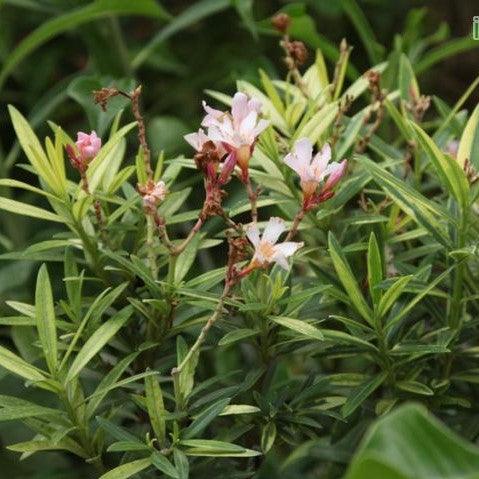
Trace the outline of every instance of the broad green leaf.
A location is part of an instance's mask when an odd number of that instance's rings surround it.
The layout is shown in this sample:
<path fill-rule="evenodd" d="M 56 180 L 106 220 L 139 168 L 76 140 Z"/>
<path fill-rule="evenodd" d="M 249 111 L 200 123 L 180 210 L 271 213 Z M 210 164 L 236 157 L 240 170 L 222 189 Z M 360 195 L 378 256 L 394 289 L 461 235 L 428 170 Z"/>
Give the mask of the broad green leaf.
<path fill-rule="evenodd" d="M 189 464 L 188 459 L 184 453 L 180 450 L 175 447 L 173 451 L 175 466 L 177 471 L 180 479 L 189 479 Z"/>
<path fill-rule="evenodd" d="M 37 278 L 35 298 L 35 308 L 37 328 L 42 346 L 43 353 L 50 371 L 54 376 L 58 365 L 58 352 L 54 305 L 52 291 L 48 271 L 44 263 L 40 269 Z"/>
<path fill-rule="evenodd" d="M 433 479 L 477 479 L 479 467 L 479 448 L 459 436 L 436 419 L 423 406 L 416 404 L 407 404 L 377 420 L 370 428 L 353 458 L 345 479 Z"/>
<path fill-rule="evenodd" d="M 467 159 L 476 169 L 479 169 L 479 105 L 477 105 L 470 117 L 465 127 L 459 143 L 456 160 L 461 168 L 464 168 Z"/>
<path fill-rule="evenodd" d="M 128 306 L 123 309 L 110 319 L 99 327 L 91 337 L 86 342 L 80 350 L 69 369 L 65 379 L 66 383 L 75 378 L 95 355 L 107 344 L 124 325 L 127 321 L 132 313 L 132 308 Z"/>
<path fill-rule="evenodd" d="M 164 445 L 166 436 L 166 429 L 164 416 L 165 410 L 162 392 L 157 377 L 153 376 L 149 376 L 145 378 L 145 390 L 146 404 L 148 412 L 153 429 L 161 447 Z"/>
<path fill-rule="evenodd" d="M 324 336 L 320 330 L 305 321 L 286 317 L 270 316 L 269 315 L 269 319 L 277 324 L 299 333 L 307 337 L 317 340 L 324 340 Z"/>
<path fill-rule="evenodd" d="M 152 458 L 146 458 L 133 461 L 119 466 L 102 475 L 99 479 L 126 479 L 151 466 L 152 462 Z"/>
<path fill-rule="evenodd" d="M 342 251 L 340 246 L 333 234 L 330 231 L 328 238 L 329 250 L 333 264 L 340 280 L 352 303 L 361 316 L 369 323 L 372 324 L 372 311 L 366 302 L 362 293 L 356 281 L 356 279 Z"/>
<path fill-rule="evenodd" d="M 387 376 L 387 372 L 383 372 L 364 382 L 351 392 L 348 398 L 344 404 L 341 410 L 343 417 L 346 418 L 352 414 L 379 386 L 383 383 Z"/>

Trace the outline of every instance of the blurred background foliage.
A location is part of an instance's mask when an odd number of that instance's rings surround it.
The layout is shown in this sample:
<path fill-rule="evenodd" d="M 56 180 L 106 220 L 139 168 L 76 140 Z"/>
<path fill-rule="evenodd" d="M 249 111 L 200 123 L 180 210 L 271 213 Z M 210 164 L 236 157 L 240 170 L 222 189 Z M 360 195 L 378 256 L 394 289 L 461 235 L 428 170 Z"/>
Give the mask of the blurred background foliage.
<path fill-rule="evenodd" d="M 27 181 L 32 178 L 21 166 L 22 159 L 6 109 L 11 102 L 29 118 L 41 138 L 48 130 L 47 119 L 59 124 L 72 135 L 78 130 L 97 129 L 99 134 L 105 134 L 114 113 L 102 113 L 91 101 L 91 90 L 113 83 L 126 86 L 140 83 L 144 85 L 144 107 L 149 126 L 148 135 L 154 152 L 164 150 L 167 156 L 191 152 L 188 146 L 182 139 L 182 135 L 197 128 L 202 111 L 201 104 L 206 88 L 232 93 L 238 78 L 258 83 L 258 69 L 262 68 L 273 78 L 285 73 L 277 36 L 270 24 L 270 16 L 283 9 L 293 17 L 292 36 L 305 42 L 310 49 L 312 61 L 314 49 L 321 48 L 331 68 L 337 58 L 339 41 L 344 37 L 354 48 L 347 76 L 350 82 L 372 66 L 399 52 L 407 54 L 421 82 L 424 93 L 433 92 L 449 103 L 454 103 L 478 75 L 479 43 L 471 39 L 472 17 L 478 13 L 472 1 L 420 0 L 307 0 L 300 2 L 265 0 L 176 0 L 157 2 L 153 0 L 0 0 L 0 177 L 9 176 Z M 9 261 L 9 253 L 51 236 L 51 231 L 40 221 L 30 221 L 2 212 L 0 218 L 0 310 L 6 310 L 5 299 L 31 301 L 36 263 L 29 261 Z M 0 456 L 0 471 L 13 478 L 32 477 L 54 479 L 54 473 L 37 468 L 45 460 L 41 455 L 19 465 L 16 456 L 1 449 Z M 35 351 L 25 334 L 17 335 L 15 328 L 5 328 L 0 334 L 9 336 L 26 357 Z M 23 439 L 22 432 L 8 423 L 1 423 L 0 442 L 12 443 Z M 16 395 L 22 395 L 19 381 L 7 376 L 2 378 L 0 390 Z M 61 455 L 51 454 L 51 466 L 60 469 L 68 464 Z M 479 98 L 477 91 L 468 99 L 468 107 L 476 104 Z M 22 194 L 23 201 L 32 201 L 27 192 Z"/>

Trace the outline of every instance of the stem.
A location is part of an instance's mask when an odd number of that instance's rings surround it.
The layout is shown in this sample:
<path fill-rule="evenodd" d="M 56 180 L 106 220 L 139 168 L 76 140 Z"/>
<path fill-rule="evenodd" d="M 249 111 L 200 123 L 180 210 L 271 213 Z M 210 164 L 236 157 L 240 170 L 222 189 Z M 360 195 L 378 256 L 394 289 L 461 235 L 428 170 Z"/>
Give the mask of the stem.
<path fill-rule="evenodd" d="M 248 196 L 251 206 L 251 214 L 252 220 L 253 222 L 257 222 L 258 217 L 257 204 L 257 198 L 258 194 L 254 190 L 251 181 L 250 177 L 248 175 L 248 178 L 246 182 L 246 187 Z"/>
<path fill-rule="evenodd" d="M 285 239 L 285 241 L 290 241 L 296 234 L 300 223 L 304 217 L 306 212 L 303 206 L 298 212 L 294 218 L 292 226 Z"/>
<path fill-rule="evenodd" d="M 451 328 L 455 330 L 459 330 L 462 323 L 463 309 L 463 305 L 462 298 L 463 300 L 464 268 L 464 264 L 461 260 L 457 265 L 454 273 L 453 290 L 449 308 L 448 323 Z M 467 215 L 463 210 L 461 213 L 461 220 L 458 231 L 456 248 L 461 250 L 465 245 L 465 240 L 467 224 Z"/>
<path fill-rule="evenodd" d="M 156 254 L 154 248 L 154 231 L 155 227 L 154 220 L 150 215 L 146 215 L 147 225 L 146 224 L 147 233 L 147 237 L 148 261 L 153 278 L 156 280 L 158 276 L 158 270 L 156 262 Z"/>
<path fill-rule="evenodd" d="M 177 378 L 194 354 L 198 351 L 205 339 L 210 329 L 221 316 L 225 300 L 229 294 L 232 286 L 231 282 L 226 281 L 223 292 L 214 311 L 202 329 L 197 339 L 190 349 L 185 357 L 179 365 L 171 370 L 171 374 L 176 384 Z"/>

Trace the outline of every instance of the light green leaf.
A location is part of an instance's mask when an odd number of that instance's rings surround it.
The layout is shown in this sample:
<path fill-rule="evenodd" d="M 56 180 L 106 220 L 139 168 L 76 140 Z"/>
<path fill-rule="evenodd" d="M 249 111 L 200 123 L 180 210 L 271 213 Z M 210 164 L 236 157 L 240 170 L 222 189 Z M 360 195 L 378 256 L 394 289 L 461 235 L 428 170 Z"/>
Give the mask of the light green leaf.
<path fill-rule="evenodd" d="M 269 319 L 277 324 L 299 333 L 310 338 L 318 340 L 324 340 L 324 336 L 320 330 L 308 323 L 302 320 L 295 319 L 286 317 L 270 316 L 269 315 Z"/>
<path fill-rule="evenodd" d="M 345 479 L 451 479 L 477 479 L 479 467 L 479 449 L 471 443 L 466 441 L 432 416 L 424 407 L 417 404 L 406 404 L 378 420 L 371 426 L 354 456 Z"/>
<path fill-rule="evenodd" d="M 148 412 L 153 429 L 161 447 L 164 445 L 166 436 L 166 429 L 164 416 L 165 410 L 162 392 L 157 377 L 153 376 L 149 376 L 145 378 L 145 388 L 146 404 Z M 154 465 L 155 461 L 153 461 Z"/>
<path fill-rule="evenodd" d="M 126 479 L 151 466 L 152 462 L 152 458 L 146 458 L 133 461 L 119 466 L 113 469 L 102 475 L 99 479 Z"/>
<path fill-rule="evenodd" d="M 364 382 L 351 392 L 348 398 L 344 404 L 341 410 L 343 417 L 346 418 L 352 414 L 379 386 L 383 383 L 387 376 L 387 372 L 382 372 L 368 380 Z"/>
<path fill-rule="evenodd" d="M 340 246 L 331 231 L 328 238 L 329 250 L 334 267 L 343 286 L 355 308 L 368 323 L 372 324 L 372 312 L 369 306 L 366 302 L 357 283 L 354 275 L 344 255 L 341 250 Z"/>
<path fill-rule="evenodd" d="M 56 222 L 64 223 L 65 221 L 59 216 L 44 209 L 14 200 L 6 198 L 0 197 L 0 210 L 3 210 L 20 215 Z"/>
<path fill-rule="evenodd" d="M 127 321 L 132 313 L 132 307 L 128 306 L 123 309 L 110 319 L 99 327 L 92 336 L 88 339 L 79 352 L 72 364 L 66 376 L 65 382 L 68 382 L 75 378 L 94 356 L 107 344 L 124 325 Z"/>
<path fill-rule="evenodd" d="M 54 305 L 52 291 L 48 271 L 44 263 L 38 272 L 35 297 L 35 308 L 37 328 L 42 346 L 43 353 L 50 371 L 54 376 L 58 365 L 58 352 Z"/>
<path fill-rule="evenodd" d="M 46 378 L 40 370 L 33 366 L 29 364 L 18 356 L 7 349 L 1 346 L 0 347 L 0 366 L 8 370 L 13 373 L 18 375 L 28 380 L 36 382 L 45 380 Z"/>
<path fill-rule="evenodd" d="M 464 168 L 467 159 L 477 169 L 479 169 L 479 105 L 477 105 L 470 117 L 465 127 L 459 143 L 456 160 L 461 168 Z"/>

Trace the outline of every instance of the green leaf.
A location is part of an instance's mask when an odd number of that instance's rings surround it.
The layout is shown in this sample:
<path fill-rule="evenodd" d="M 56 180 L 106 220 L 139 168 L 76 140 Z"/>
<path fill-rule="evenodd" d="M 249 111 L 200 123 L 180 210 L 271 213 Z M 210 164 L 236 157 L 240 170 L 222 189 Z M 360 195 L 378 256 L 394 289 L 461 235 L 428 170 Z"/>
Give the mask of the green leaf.
<path fill-rule="evenodd" d="M 379 303 L 378 308 L 378 315 L 380 318 L 384 317 L 400 296 L 408 284 L 414 276 L 410 275 L 401 277 L 394 282 L 388 289 L 384 294 Z"/>
<path fill-rule="evenodd" d="M 37 278 L 35 298 L 35 309 L 37 329 L 42 346 L 43 353 L 50 371 L 54 375 L 58 365 L 58 352 L 54 305 L 52 291 L 48 271 L 44 263 L 40 269 Z"/>
<path fill-rule="evenodd" d="M 87 459 L 89 456 L 77 442 L 67 437 L 65 437 L 58 441 L 48 440 L 50 439 L 40 440 L 35 440 L 23 442 L 7 446 L 7 449 L 12 451 L 31 454 L 38 451 L 61 450 L 65 450 L 85 459 Z"/>
<path fill-rule="evenodd" d="M 61 415 L 60 411 L 55 409 L 44 407 L 32 404 L 33 405 L 24 405 L 12 406 L 0 408 L 0 422 L 27 418 L 34 417 L 57 416 Z"/>
<path fill-rule="evenodd" d="M 183 449 L 186 455 L 193 456 L 218 457 L 252 457 L 262 455 L 259 452 L 230 443 L 216 440 L 196 439 L 190 439 L 188 440 L 182 440 L 178 443 Z"/>
<path fill-rule="evenodd" d="M 164 416 L 165 410 L 162 392 L 157 377 L 153 376 L 149 376 L 145 378 L 145 388 L 146 404 L 151 424 L 161 447 L 164 445 L 166 436 L 166 429 Z"/>
<path fill-rule="evenodd" d="M 223 346 L 230 345 L 239 341 L 255 336 L 259 334 L 259 332 L 251 329 L 237 329 L 229 332 L 224 336 L 221 339 L 218 343 L 219 346 Z"/>
<path fill-rule="evenodd" d="M 179 479 L 189 479 L 189 464 L 188 459 L 184 453 L 176 447 L 173 451 L 175 466 L 179 476 Z"/>
<path fill-rule="evenodd" d="M 357 158 L 374 178 L 374 179 L 381 187 L 398 205 L 403 211 L 414 219 L 417 223 L 423 227 L 440 243 L 445 246 L 449 246 L 449 240 L 439 219 L 453 221 L 441 207 L 428 199 L 412 188 L 403 181 L 393 175 L 382 166 L 376 164 L 362 155 L 355 158 Z"/>
<path fill-rule="evenodd" d="M 39 219 L 56 222 L 63 223 L 65 222 L 61 217 L 44 209 L 14 200 L 6 198 L 0 197 L 0 210 L 3 210 L 20 215 L 27 216 Z"/>
<path fill-rule="evenodd" d="M 479 449 L 447 428 L 430 414 L 425 407 L 415 404 L 407 404 L 377 420 L 370 428 L 353 458 L 345 479 L 427 479 L 431 478 L 440 479 L 477 479 L 479 467 Z"/>
<path fill-rule="evenodd" d="M 360 7 L 356 0 L 341 0 L 341 5 L 345 14 L 349 17 L 361 39 L 364 47 L 365 48 L 371 63 L 375 64 L 379 62 L 383 56 L 384 51 L 384 47 L 378 43 L 375 37 L 373 29 L 368 20 L 368 19 Z"/>
<path fill-rule="evenodd" d="M 299 333 L 310 338 L 317 340 L 324 340 L 324 336 L 321 331 L 312 325 L 302 320 L 295 319 L 286 317 L 270 316 L 269 315 L 269 319 L 277 324 Z"/>
<path fill-rule="evenodd" d="M 81 349 L 72 364 L 65 378 L 65 382 L 68 382 L 75 378 L 95 355 L 107 344 L 124 325 L 132 314 L 132 307 L 128 306 L 123 309 L 110 319 L 99 327 L 94 333 L 86 342 Z"/>
<path fill-rule="evenodd" d="M 8 370 L 13 373 L 18 375 L 28 380 L 36 382 L 45 380 L 46 378 L 40 370 L 33 366 L 29 364 L 18 356 L 13 353 L 4 347 L 0 346 L 0 366 Z"/>
<path fill-rule="evenodd" d="M 152 462 L 152 458 L 146 458 L 133 461 L 119 466 L 113 469 L 102 475 L 99 479 L 126 479 L 151 466 Z"/>
<path fill-rule="evenodd" d="M 372 231 L 371 233 L 368 248 L 367 263 L 368 261 L 368 284 L 371 297 L 375 306 L 379 304 L 382 295 L 381 290 L 377 287 L 383 278 L 383 271 L 381 255 L 376 237 Z"/>
<path fill-rule="evenodd" d="M 470 117 L 465 127 L 459 143 L 456 160 L 461 168 L 464 168 L 467 159 L 476 169 L 479 169 L 479 105 L 477 105 Z"/>
<path fill-rule="evenodd" d="M 454 197 L 464 211 L 468 207 L 469 197 L 469 184 L 464 172 L 456 161 L 448 155 L 444 154 L 422 128 L 413 122 L 409 122 L 416 132 L 420 144 L 425 151 L 432 164 L 433 164 L 442 182 Z"/>
<path fill-rule="evenodd" d="M 434 394 L 433 390 L 424 384 L 416 381 L 399 381 L 394 385 L 400 390 L 420 395 L 429 396 L 435 395 Z"/>
<path fill-rule="evenodd" d="M 61 15 L 55 15 L 52 19 L 45 22 L 23 39 L 7 58 L 0 73 L 0 89 L 7 77 L 21 61 L 40 46 L 57 35 L 86 23 L 113 15 L 140 15 L 163 19 L 169 19 L 168 15 L 161 7 L 158 3 L 153 0 L 136 0 L 132 2 L 129 0 L 98 0 L 85 6 Z"/>
<path fill-rule="evenodd" d="M 420 96 L 420 92 L 418 84 L 411 64 L 407 56 L 403 53 L 400 58 L 399 73 L 399 87 L 401 98 L 404 102 L 412 102 Z"/>
<path fill-rule="evenodd" d="M 197 251 L 200 245 L 201 241 L 201 234 L 196 234 L 194 238 L 190 242 L 182 253 L 178 256 L 175 271 L 175 283 L 178 284 L 187 274 L 193 264 L 195 260 L 197 255 Z"/>
<path fill-rule="evenodd" d="M 383 383 L 387 376 L 387 372 L 383 372 L 364 382 L 351 392 L 348 398 L 344 404 L 341 410 L 343 417 L 346 418 L 352 414 L 379 386 Z"/>
<path fill-rule="evenodd" d="M 283 102 L 271 80 L 264 70 L 261 69 L 259 70 L 261 82 L 265 91 L 267 94 L 273 105 L 280 114 L 284 115 L 285 109 Z"/>
<path fill-rule="evenodd" d="M 152 465 L 165 474 L 170 477 L 176 479 L 180 479 L 179 473 L 176 469 L 171 463 L 165 456 L 158 452 L 154 452 L 151 456 L 151 461 Z"/>
<path fill-rule="evenodd" d="M 222 413 L 231 400 L 231 398 L 227 398 L 216 402 L 208 407 L 199 414 L 193 421 L 182 433 L 182 439 L 188 439 L 193 438 L 201 433 L 216 417 Z"/>
<path fill-rule="evenodd" d="M 201 0 L 196 2 L 175 17 L 166 27 L 159 31 L 147 45 L 140 50 L 132 62 L 133 67 L 136 69 L 153 54 L 157 47 L 174 34 L 198 22 L 202 19 L 216 13 L 226 9 L 231 6 L 231 0 Z"/>
<path fill-rule="evenodd" d="M 372 324 L 372 312 L 365 300 L 356 281 L 355 277 L 344 255 L 341 250 L 340 246 L 332 232 L 330 232 L 328 238 L 329 250 L 333 264 L 340 280 L 351 301 L 361 316 L 370 324 Z"/>
<path fill-rule="evenodd" d="M 478 48 L 478 41 L 468 36 L 467 37 L 455 38 L 427 52 L 416 66 L 416 72 L 419 74 L 424 72 L 431 68 L 435 64 L 443 61 L 450 57 L 469 50 Z"/>

